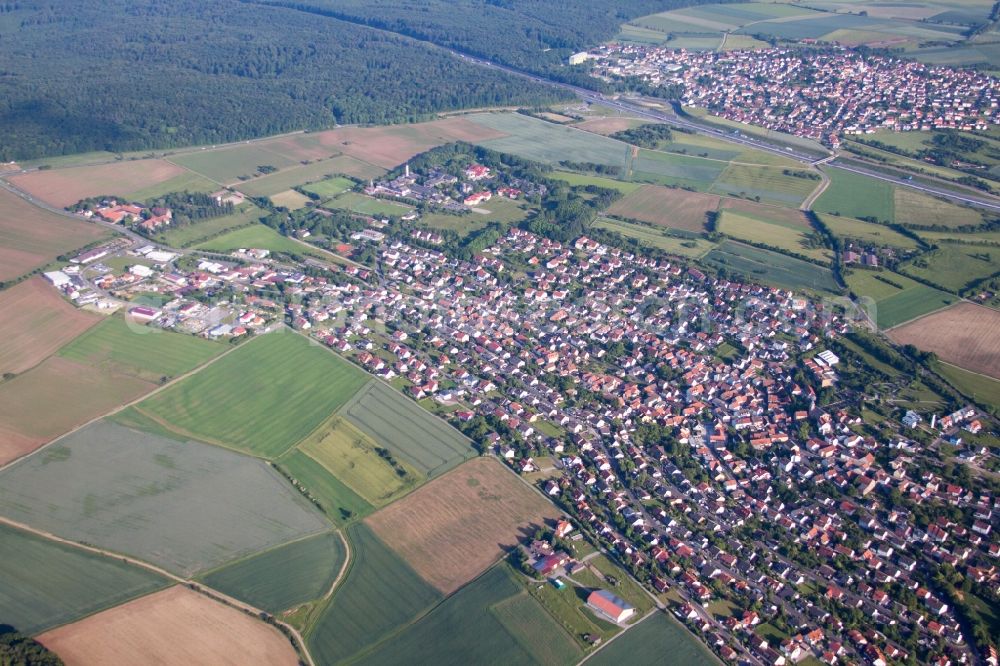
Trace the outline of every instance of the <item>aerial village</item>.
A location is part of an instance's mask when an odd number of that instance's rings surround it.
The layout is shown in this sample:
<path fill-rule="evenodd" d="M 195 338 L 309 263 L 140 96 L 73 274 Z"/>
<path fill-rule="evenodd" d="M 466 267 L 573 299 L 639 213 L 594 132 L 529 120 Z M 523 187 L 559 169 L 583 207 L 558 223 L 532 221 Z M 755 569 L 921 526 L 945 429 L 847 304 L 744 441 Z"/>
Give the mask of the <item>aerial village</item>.
<path fill-rule="evenodd" d="M 376 265 L 298 265 L 263 249 L 246 248 L 224 256 L 182 254 L 130 236 L 89 250 L 45 277 L 82 308 L 123 309 L 137 322 L 235 342 L 287 324 L 388 382 L 469 435 L 484 455 L 495 455 L 536 486 L 568 514 L 548 540 L 526 540 L 514 555 L 543 582 L 562 586 L 578 566 L 562 540 L 585 538 L 608 551 L 727 663 L 794 664 L 810 657 L 825 663 L 971 663 L 970 635 L 954 609 L 961 592 L 949 583 L 947 571 L 994 590 L 1000 583 L 999 498 L 981 489 L 965 465 L 947 475 L 928 461 L 936 446 L 953 446 L 972 467 L 996 454 L 964 442 L 991 422 L 972 406 L 926 418 L 910 410 L 890 410 L 879 423 L 866 422 L 857 406 L 877 397 L 847 381 L 854 363 L 835 349 L 852 324 L 850 313 L 786 290 L 717 278 L 677 261 L 647 257 L 582 236 L 565 244 L 514 226 L 469 261 L 446 255 L 430 231 L 393 232 L 396 222 L 358 240 L 375 247 Z M 411 199 L 421 197 L 443 206 L 477 204 L 470 196 L 516 196 L 539 185 L 489 187 L 491 169 L 473 163 L 460 178 L 443 172 L 410 173 L 368 186 L 373 193 Z M 635 611 L 609 587 L 588 597 L 588 605 L 611 622 L 624 622 Z M 768 639 L 754 629 L 763 623 L 775 629 Z"/>
<path fill-rule="evenodd" d="M 835 148 L 839 146 L 844 135 L 870 134 L 881 128 L 899 131 L 940 129 L 985 130 L 1000 121 L 1000 85 L 995 77 L 969 69 L 930 66 L 914 61 L 838 48 L 814 52 L 783 48 L 720 52 L 703 52 L 624 44 L 606 45 L 586 54 L 595 74 L 610 80 L 632 78 L 654 86 L 678 87 L 683 105 L 701 108 L 727 119 L 820 141 Z"/>

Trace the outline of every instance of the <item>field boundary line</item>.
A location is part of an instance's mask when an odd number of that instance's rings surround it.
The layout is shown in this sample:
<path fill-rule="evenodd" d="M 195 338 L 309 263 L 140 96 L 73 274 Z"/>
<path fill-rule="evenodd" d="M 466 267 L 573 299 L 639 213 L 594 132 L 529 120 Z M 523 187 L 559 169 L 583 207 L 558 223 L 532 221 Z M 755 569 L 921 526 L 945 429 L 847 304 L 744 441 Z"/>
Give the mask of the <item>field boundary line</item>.
<path fill-rule="evenodd" d="M 163 156 L 162 160 L 195 175 L 203 178 L 223 188 L 227 188 L 227 185 L 191 168 L 167 158 Z"/>
<path fill-rule="evenodd" d="M 888 333 L 898 328 L 918 321 L 922 319 L 938 313 L 963 303 L 975 303 L 955 294 L 936 288 L 934 288 L 958 299 L 954 302 L 949 304 L 899 323 L 887 328 L 881 329 L 883 333 Z M 909 278 L 905 273 L 899 273 L 903 276 Z"/>
<path fill-rule="evenodd" d="M 243 346 L 242 344 L 237 344 L 202 364 L 180 375 L 144 394 L 105 413 L 95 417 L 84 423 L 64 433 L 35 449 L 0 466 L 0 473 L 12 466 L 37 454 L 56 444 L 65 438 L 101 420 L 125 410 L 166 389 L 209 366 Z"/>

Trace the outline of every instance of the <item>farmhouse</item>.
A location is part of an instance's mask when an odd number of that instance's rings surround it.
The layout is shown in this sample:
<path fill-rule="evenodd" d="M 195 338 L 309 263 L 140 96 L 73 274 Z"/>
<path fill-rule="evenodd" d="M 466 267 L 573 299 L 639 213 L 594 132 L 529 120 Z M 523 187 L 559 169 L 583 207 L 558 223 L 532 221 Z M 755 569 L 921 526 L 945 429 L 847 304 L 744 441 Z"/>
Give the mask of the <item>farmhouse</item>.
<path fill-rule="evenodd" d="M 616 623 L 620 623 L 631 617 L 635 612 L 635 608 L 622 599 L 605 590 L 595 590 L 588 596 L 587 605 L 599 614 L 607 618 Z"/>

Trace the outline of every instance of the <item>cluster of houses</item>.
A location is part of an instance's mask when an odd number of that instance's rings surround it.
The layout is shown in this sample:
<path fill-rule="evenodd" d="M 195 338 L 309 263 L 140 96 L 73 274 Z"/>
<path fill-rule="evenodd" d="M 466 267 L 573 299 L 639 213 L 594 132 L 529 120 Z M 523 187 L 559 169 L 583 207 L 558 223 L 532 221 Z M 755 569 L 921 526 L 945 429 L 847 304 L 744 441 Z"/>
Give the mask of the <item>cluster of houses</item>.
<path fill-rule="evenodd" d="M 153 232 L 170 225 L 173 220 L 173 214 L 170 208 L 162 207 L 156 207 L 148 208 L 137 203 L 119 202 L 115 200 L 106 200 L 92 210 L 88 209 L 81 212 L 84 217 L 89 218 L 95 215 L 110 223 L 132 225 L 136 228 L 148 232 Z"/>
<path fill-rule="evenodd" d="M 523 473 L 538 469 L 534 457 L 547 455 L 562 472 L 541 489 L 570 512 L 581 528 L 648 580 L 654 591 L 681 595 L 677 612 L 725 658 L 782 664 L 810 656 L 828 663 L 901 659 L 913 652 L 941 664 L 968 662 L 971 648 L 954 609 L 930 580 L 944 563 L 994 588 L 1000 583 L 1000 549 L 994 529 L 1000 505 L 990 493 L 949 483 L 920 465 L 922 448 L 899 430 L 886 442 L 869 435 L 861 417 L 845 408 L 824 409 L 815 398 L 825 379 L 835 378 L 840 359 L 823 342 L 846 331 L 846 322 L 788 291 L 711 278 L 684 266 L 632 254 L 583 237 L 568 245 L 513 228 L 498 243 L 467 263 L 437 251 L 390 240 L 379 249 L 384 280 L 377 285 L 320 284 L 312 305 L 295 308 L 312 335 L 418 399 L 453 405 L 449 413 L 458 425 L 482 416 L 494 431 L 485 439 L 497 455 Z M 891 490 L 915 505 L 953 507 L 980 516 L 968 525 L 944 519 L 922 528 L 908 509 L 883 500 Z M 752 610 L 762 618 L 781 613 L 786 641 L 763 640 L 745 615 Z M 737 359 L 724 361 L 715 353 L 724 340 L 740 345 Z M 723 619 L 707 608 L 719 599 L 740 610 Z M 936 422 L 935 434 L 952 437 L 957 416 Z M 668 439 L 652 441 L 640 437 L 644 426 L 658 426 Z M 532 269 L 512 282 L 509 257 Z M 850 624 L 853 611 L 868 617 L 870 632 Z M 806 380 L 796 379 L 796 359 L 805 359 Z M 558 558 L 541 560 L 540 567 L 565 566 Z M 667 448 L 670 441 L 684 452 L 681 460 Z M 793 498 L 776 490 L 798 488 Z"/>
<path fill-rule="evenodd" d="M 1000 87 L 996 78 L 979 71 L 936 66 L 843 48 L 830 48 L 817 53 L 786 48 L 717 52 L 615 44 L 603 46 L 592 52 L 595 73 L 608 78 L 637 78 L 654 85 L 679 86 L 683 91 L 682 101 L 685 105 L 703 108 L 725 118 L 838 145 L 843 134 L 867 134 L 884 128 L 898 131 L 939 129 L 984 130 L 1000 121 Z"/>
<path fill-rule="evenodd" d="M 464 212 L 490 200 L 494 195 L 516 200 L 522 196 L 522 189 L 513 185 L 505 185 L 491 189 L 484 186 L 485 182 L 494 179 L 497 175 L 488 167 L 474 163 L 462 170 L 462 178 L 437 169 L 430 169 L 426 175 L 412 174 L 408 164 L 404 168 L 404 173 L 391 180 L 383 181 L 370 181 L 363 191 L 370 196 L 379 196 L 413 202 L 431 204 L 455 212 Z M 544 195 L 544 186 L 534 185 L 533 190 L 541 188 Z"/>

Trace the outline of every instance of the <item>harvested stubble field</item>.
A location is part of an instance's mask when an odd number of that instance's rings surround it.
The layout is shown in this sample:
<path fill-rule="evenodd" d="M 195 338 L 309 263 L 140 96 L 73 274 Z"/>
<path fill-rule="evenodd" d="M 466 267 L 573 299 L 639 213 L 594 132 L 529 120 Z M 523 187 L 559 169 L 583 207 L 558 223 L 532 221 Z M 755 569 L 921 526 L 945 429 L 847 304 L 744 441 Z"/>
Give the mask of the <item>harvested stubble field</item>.
<path fill-rule="evenodd" d="M 100 321 L 98 316 L 79 310 L 66 302 L 56 290 L 41 277 L 35 277 L 0 293 L 0 352 L 0 375 L 8 373 L 20 373 L 36 365 L 61 347 Z"/>
<path fill-rule="evenodd" d="M 518 584 L 507 565 L 495 567 L 436 607 L 423 617 L 359 660 L 363 664 L 449 664 L 460 654 L 464 664 L 530 664 L 568 666 L 577 662 L 583 654 L 569 636 Z"/>
<path fill-rule="evenodd" d="M 204 363 L 227 349 L 223 344 L 196 337 L 144 326 L 126 321 L 123 317 L 115 316 L 104 320 L 97 326 L 77 338 L 60 350 L 59 356 L 106 371 L 129 375 L 152 382 L 159 382 L 165 377 L 169 379 L 185 373 Z"/>
<path fill-rule="evenodd" d="M 284 545 L 233 564 L 202 577 L 206 585 L 274 614 L 321 597 L 327 592 L 341 568 L 346 555 L 341 538 L 335 533 L 325 533 Z"/>
<path fill-rule="evenodd" d="M 283 329 L 249 340 L 234 352 L 140 404 L 139 410 L 181 434 L 230 447 L 268 458 L 278 457 L 306 436 L 357 392 L 368 380 L 364 373 L 306 338 Z"/>
<path fill-rule="evenodd" d="M 63 537 L 129 554 L 187 576 L 222 564 L 328 528 L 328 523 L 311 504 L 265 463 L 217 447 L 144 433 L 102 420 L 76 432 L 38 454 L 18 462 L 0 473 L 0 514 Z"/>
<path fill-rule="evenodd" d="M 951 364 L 1000 379 L 1000 334 L 1000 313 L 990 308 L 964 302 L 928 315 L 891 330 L 888 335 L 898 344 L 912 344 L 922 350 L 934 352 L 943 360 Z"/>
<path fill-rule="evenodd" d="M 463 435 L 444 421 L 432 415 L 411 400 L 379 381 L 372 381 L 363 389 L 357 392 L 340 413 L 357 427 L 414 468 L 429 477 L 442 473 L 475 454 L 470 441 Z"/>
<path fill-rule="evenodd" d="M 295 666 L 300 662 L 289 640 L 276 629 L 244 613 L 182 586 L 172 587 L 41 635 L 38 640 L 61 657 L 68 666 L 94 666 L 110 664 L 159 664 L 163 666 L 229 665 L 236 666 L 260 665 Z"/>
<path fill-rule="evenodd" d="M 306 206 L 312 199 L 294 190 L 289 189 L 271 196 L 270 199 L 275 206 L 282 207 L 292 210 L 297 210 Z"/>
<path fill-rule="evenodd" d="M 402 556 L 426 581 L 445 594 L 449 594 L 479 574 L 503 554 L 504 548 L 519 541 L 549 520 L 561 515 L 553 505 L 494 459 L 481 458 L 468 462 L 442 477 L 431 482 L 368 518 L 366 522 L 381 540 Z"/>
<path fill-rule="evenodd" d="M 89 197 L 101 195 L 114 195 L 123 196 L 128 193 L 154 186 L 187 173 L 185 168 L 161 159 L 145 159 L 116 162 L 108 164 L 36 171 L 9 177 L 9 181 L 20 189 L 53 206 L 62 208 Z"/>
<path fill-rule="evenodd" d="M 637 127 L 647 122 L 636 118 L 613 117 L 605 117 L 588 119 L 574 124 L 573 127 L 605 136 Z"/>
<path fill-rule="evenodd" d="M 457 141 L 476 142 L 503 137 L 505 132 L 486 127 L 461 116 L 454 116 L 420 124 L 367 127 L 347 127 L 314 134 L 323 145 L 386 169 L 394 168 L 416 155 L 437 146 Z"/>
<path fill-rule="evenodd" d="M 396 467 L 376 452 L 377 444 L 343 418 L 336 416 L 315 431 L 297 447 L 315 460 L 364 499 L 375 506 L 384 505 L 418 485 L 423 477 L 409 465 L 396 460 Z"/>
<path fill-rule="evenodd" d="M 0 617 L 20 631 L 31 635 L 55 626 L 75 621 L 81 617 L 116 605 L 166 585 L 166 579 L 145 569 L 0 524 Z"/>
<path fill-rule="evenodd" d="M 330 602 L 306 636 L 312 656 L 321 664 L 340 663 L 398 630 L 441 600 L 442 595 L 418 576 L 403 560 L 384 544 L 362 523 L 356 523 L 347 529 L 352 551 L 352 564 L 344 579 L 338 586 Z"/>
<path fill-rule="evenodd" d="M 154 389 L 156 385 L 131 376 L 104 371 L 54 355 L 27 372 L 0 384 L 0 465 L 29 452 L 41 445 Z"/>
<path fill-rule="evenodd" d="M 647 222 L 661 226 L 698 232 L 704 231 L 708 212 L 714 211 L 719 207 L 720 200 L 718 196 L 653 185 L 645 185 L 616 202 L 607 210 L 608 214 Z"/>
<path fill-rule="evenodd" d="M 5 189 L 0 188 L 0 281 L 10 280 L 26 274 L 53 261 L 56 257 L 110 236 L 108 231 L 99 226 L 53 213 L 33 205 Z"/>

